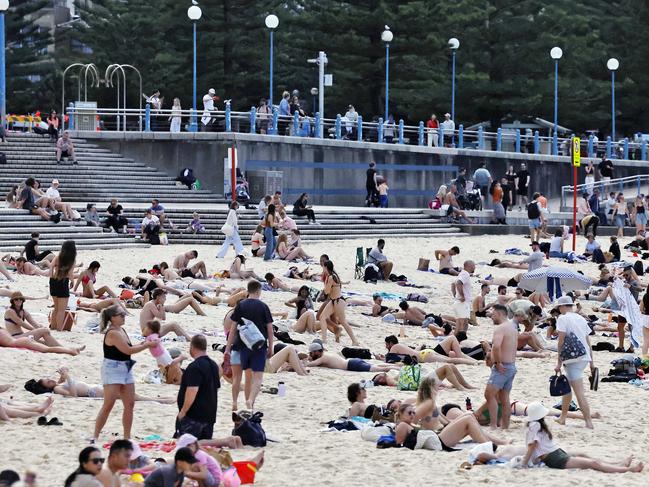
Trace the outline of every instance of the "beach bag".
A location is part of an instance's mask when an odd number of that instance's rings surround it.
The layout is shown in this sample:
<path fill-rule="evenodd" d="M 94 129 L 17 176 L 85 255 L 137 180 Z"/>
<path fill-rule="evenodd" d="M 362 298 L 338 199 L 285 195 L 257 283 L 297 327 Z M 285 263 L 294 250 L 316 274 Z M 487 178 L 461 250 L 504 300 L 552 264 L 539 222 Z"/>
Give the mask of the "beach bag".
<path fill-rule="evenodd" d="M 563 396 L 568 394 L 572 391 L 568 380 L 566 376 L 562 374 L 557 374 L 550 377 L 549 381 L 550 383 L 550 395 L 554 397 Z"/>
<path fill-rule="evenodd" d="M 135 292 L 131 290 L 127 289 L 123 289 L 120 294 L 119 299 L 125 301 L 131 299 L 135 296 Z"/>
<path fill-rule="evenodd" d="M 583 344 L 575 334 L 573 331 L 566 334 L 566 336 L 560 354 L 561 359 L 563 363 L 573 363 L 584 359 L 586 355 L 586 350 Z"/>
<path fill-rule="evenodd" d="M 246 347 L 253 351 L 259 350 L 265 345 L 266 341 L 264 337 L 257 327 L 254 322 L 242 317 L 241 320 L 243 322 L 238 325 L 239 336 Z"/>
<path fill-rule="evenodd" d="M 403 391 L 417 391 L 421 380 L 421 364 L 411 364 L 409 365 L 404 365 L 400 370 L 397 383 L 397 389 Z"/>
<path fill-rule="evenodd" d="M 232 236 L 234 232 L 234 228 L 231 224 L 227 223 L 223 223 L 225 224 L 221 227 L 221 231 L 226 237 L 230 237 Z"/>
<path fill-rule="evenodd" d="M 372 264 L 368 264 L 365 268 L 364 273 L 364 281 L 366 282 L 373 281 L 377 281 L 382 279 L 382 276 L 379 271 L 377 267 Z"/>
<path fill-rule="evenodd" d="M 266 435 L 261 423 L 261 419 L 263 416 L 263 412 L 257 412 L 247 419 L 245 419 L 237 425 L 235 427 L 232 431 L 232 435 L 240 437 L 244 446 L 265 447 L 267 443 Z"/>
<path fill-rule="evenodd" d="M 167 245 L 169 244 L 168 237 L 166 233 L 160 233 L 158 239 L 159 237 L 159 243 L 162 245 Z"/>
<path fill-rule="evenodd" d="M 428 271 L 429 269 L 430 260 L 429 259 L 419 258 L 417 270 L 422 271 Z"/>
<path fill-rule="evenodd" d="M 371 360 L 372 356 L 369 349 L 361 348 L 344 347 L 341 352 L 343 356 L 347 359 L 354 358 L 366 360 Z"/>

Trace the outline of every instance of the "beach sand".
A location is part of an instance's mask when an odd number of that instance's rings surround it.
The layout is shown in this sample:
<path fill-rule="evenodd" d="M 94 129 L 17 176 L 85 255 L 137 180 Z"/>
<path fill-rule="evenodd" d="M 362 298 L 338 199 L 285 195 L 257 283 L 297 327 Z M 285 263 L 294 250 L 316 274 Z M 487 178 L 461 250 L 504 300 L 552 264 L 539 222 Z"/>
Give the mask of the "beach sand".
<path fill-rule="evenodd" d="M 546 487 L 583 481 L 601 486 L 647 485 L 649 473 L 609 475 L 588 471 L 560 471 L 547 469 L 515 470 L 497 467 L 476 467 L 467 472 L 457 467 L 468 458 L 466 452 L 411 451 L 406 449 L 377 449 L 373 443 L 361 440 L 359 432 L 322 432 L 323 424 L 347 412 L 346 388 L 351 383 L 375 375 L 313 368 L 309 377 L 299 377 L 292 372 L 264 376 L 265 386 L 276 386 L 280 380 L 287 384 L 286 397 L 261 394 L 256 407 L 264 413 L 263 425 L 269 437 L 278 440 L 266 447 L 266 464 L 256 477 L 259 486 L 336 485 L 369 485 L 373 486 L 418 485 L 433 482 L 437 485 L 520 485 L 526 483 Z M 388 239 L 385 252 L 396 264 L 393 272 L 406 275 L 415 283 L 432 287 L 420 290 L 403 288 L 392 283 L 368 284 L 353 279 L 356 246 L 370 247 L 376 242 L 357 240 L 306 244 L 307 253 L 315 257 L 328 252 L 342 278 L 352 282 L 343 288 L 369 298 L 377 290 L 404 295 L 411 291 L 428 295 L 430 302 L 418 305 L 428 311 L 452 313 L 450 287 L 453 277 L 416 270 L 419 257 L 430 258 L 434 267 L 433 250 L 459 245 L 462 253 L 454 259 L 458 265 L 468 257 L 478 262 L 504 256 L 503 249 L 514 246 L 528 251 L 529 240 L 519 236 L 488 236 L 453 239 Z M 87 444 L 101 400 L 56 397 L 52 415 L 63 421 L 63 426 L 38 426 L 35 419 L 0 423 L 0 469 L 11 468 L 23 474 L 27 468 L 37 472 L 39 486 L 58 486 L 76 468 L 78 452 Z M 592 409 L 604 415 L 590 432 L 581 421 L 569 420 L 565 428 L 550 422 L 557 444 L 569 451 L 582 451 L 601 458 L 621 459 L 633 453 L 639 460 L 649 460 L 643 445 L 649 441 L 649 429 L 644 424 L 644 408 L 649 398 L 649 392 L 626 384 L 601 383 L 599 391 L 587 393 Z M 55 333 L 63 344 L 88 346 L 86 351 L 75 357 L 8 349 L 0 349 L 0 382 L 14 386 L 1 397 L 34 402 L 38 399 L 22 388 L 27 379 L 54 375 L 57 368 L 66 365 L 76 379 L 99 384 L 102 355 L 102 336 L 85 332 L 84 325 L 92 315 L 80 311 L 77 325 L 71 333 Z M 102 264 L 96 284 L 116 287 L 122 277 L 164 260 L 171 262 L 174 256 L 191 248 L 184 245 L 143 249 L 80 252 L 78 261 L 99 260 Z M 545 359 L 520 359 L 511 398 L 527 402 L 541 400 L 550 407 L 558 401 L 549 396 L 548 381 L 556 362 L 555 356 Z M 177 406 L 138 401 L 135 408 L 134 437 L 141 439 L 150 435 L 172 436 Z M 399 326 L 361 315 L 368 307 L 347 308 L 347 318 L 359 326 L 354 329 L 362 345 L 376 352 L 384 352 L 383 337 L 399 333 Z M 205 307 L 208 317 L 199 317 L 189 310 L 172 317 L 190 331 L 209 330 L 216 335 L 208 337 L 209 343 L 225 343 L 221 323 L 227 307 Z M 447 388 L 439 393 L 438 406 L 450 401 L 462 405 L 469 396 L 476 408 L 482 403 L 483 389 L 489 373 L 487 366 L 458 366 L 469 382 L 480 388 L 466 393 Z M 176 397 L 177 386 L 143 384 L 144 375 L 155 368 L 155 361 L 147 351 L 135 356 L 136 391 L 143 395 Z M 230 435 L 231 387 L 224 382 L 220 393 L 215 437 Z M 47 278 L 20 276 L 10 287 L 29 295 L 47 295 Z M 384 404 L 391 398 L 405 399 L 415 394 L 384 387 L 369 389 L 367 403 Z M 226 259 L 215 260 L 216 247 L 197 246 L 211 273 L 228 268 L 234 254 L 231 249 Z M 121 435 L 121 406 L 118 402 L 98 443 L 102 444 Z M 289 266 L 281 260 L 268 263 L 252 258 L 247 265 L 261 275 L 270 270 L 280 276 Z M 435 344 L 431 335 L 419 328 L 407 327 L 404 344 Z M 523 418 L 513 418 L 512 427 L 502 435 L 520 446 L 524 443 L 525 425 Z M 283 310 L 291 294 L 264 292 L 263 299 L 275 310 Z M 46 323 L 48 300 L 28 301 L 26 307 L 42 323 Z M 470 338 L 490 338 L 493 330 L 490 319 L 480 319 L 480 326 L 469 329 Z M 604 377 L 616 353 L 596 352 L 595 359 Z M 475 272 L 480 275 L 512 276 L 516 271 L 478 266 Z M 340 345 L 329 336 L 328 348 L 334 352 L 351 343 L 344 333 Z M 235 461 L 253 456 L 256 450 L 249 448 L 232 452 Z M 137 333 L 137 312 L 127 319 L 127 331 Z M 596 265 L 588 263 L 573 266 L 595 277 Z M 291 333 L 294 338 L 309 343 L 315 336 Z M 210 355 L 220 363 L 223 355 L 210 350 Z M 478 278 L 473 279 L 473 293 L 479 292 Z M 188 343 L 172 344 L 188 352 Z M 434 364 L 426 364 L 424 371 L 434 371 Z M 153 457 L 166 456 L 160 452 L 149 452 Z M 396 306 L 397 301 L 386 301 L 387 306 Z M 303 283 L 284 279 L 295 286 Z"/>

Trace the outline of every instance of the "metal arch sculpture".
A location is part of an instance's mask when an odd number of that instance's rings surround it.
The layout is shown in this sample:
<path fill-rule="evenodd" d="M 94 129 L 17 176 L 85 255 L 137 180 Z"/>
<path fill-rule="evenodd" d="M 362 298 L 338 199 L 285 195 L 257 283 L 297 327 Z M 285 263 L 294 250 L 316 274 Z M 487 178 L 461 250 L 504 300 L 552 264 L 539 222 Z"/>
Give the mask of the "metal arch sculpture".
<path fill-rule="evenodd" d="M 122 109 L 126 111 L 126 94 L 127 90 L 126 83 L 126 73 L 125 68 L 134 70 L 139 78 L 139 90 L 142 94 L 142 77 L 140 71 L 130 64 L 121 64 L 115 63 L 108 66 L 105 73 L 105 80 L 106 86 L 112 87 L 115 73 L 121 73 L 123 89 L 122 98 L 123 100 Z M 120 101 L 120 79 L 118 74 L 117 79 L 117 107 L 118 115 L 117 119 L 118 131 L 120 123 L 119 117 Z M 142 98 L 138 96 L 139 100 L 139 110 L 140 114 L 139 119 L 139 128 L 142 129 L 142 120 L 141 116 L 142 108 Z M 124 112 L 123 119 L 123 127 L 126 131 L 126 112 Z"/>
<path fill-rule="evenodd" d="M 87 101 L 88 73 L 90 73 L 92 86 L 99 87 L 101 79 L 99 75 L 99 71 L 94 63 L 73 63 L 65 68 L 62 75 L 62 106 L 61 113 L 63 118 L 62 121 L 62 128 L 65 129 L 65 78 L 68 71 L 74 68 L 79 68 L 78 79 L 78 98 L 81 98 L 81 87 L 82 81 L 81 74 L 84 73 L 83 80 L 85 101 Z"/>

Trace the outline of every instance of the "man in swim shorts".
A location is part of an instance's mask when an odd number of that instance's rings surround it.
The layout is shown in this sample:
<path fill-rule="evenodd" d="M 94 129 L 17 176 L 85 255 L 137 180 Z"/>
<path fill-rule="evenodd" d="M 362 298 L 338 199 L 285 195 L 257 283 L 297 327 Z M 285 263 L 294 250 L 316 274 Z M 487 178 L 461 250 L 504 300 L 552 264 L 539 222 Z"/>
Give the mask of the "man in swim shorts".
<path fill-rule="evenodd" d="M 180 275 L 181 277 L 202 278 L 206 278 L 207 274 L 206 267 L 203 261 L 199 261 L 190 267 L 188 267 L 191 260 L 198 258 L 198 253 L 196 250 L 192 250 L 178 256 L 174 259 L 173 266 Z"/>
<path fill-rule="evenodd" d="M 375 365 L 360 359 L 346 359 L 340 356 L 325 352 L 321 342 L 315 339 L 309 346 L 309 360 L 306 365 L 309 367 L 320 367 L 358 372 L 386 372 L 390 370 L 399 370 L 401 365 L 381 364 Z"/>
<path fill-rule="evenodd" d="M 475 270 L 475 263 L 471 260 L 464 261 L 463 269 L 459 274 L 457 279 L 453 285 L 452 292 L 455 299 L 453 306 L 454 313 L 456 318 L 456 323 L 455 332 L 467 330 L 470 317 L 472 298 L 470 276 Z"/>
<path fill-rule="evenodd" d="M 454 246 L 448 250 L 436 250 L 434 254 L 436 259 L 439 260 L 439 273 L 456 276 L 462 271 L 459 267 L 455 267 L 452 260 L 452 257 L 459 254 L 460 250 L 458 246 Z"/>

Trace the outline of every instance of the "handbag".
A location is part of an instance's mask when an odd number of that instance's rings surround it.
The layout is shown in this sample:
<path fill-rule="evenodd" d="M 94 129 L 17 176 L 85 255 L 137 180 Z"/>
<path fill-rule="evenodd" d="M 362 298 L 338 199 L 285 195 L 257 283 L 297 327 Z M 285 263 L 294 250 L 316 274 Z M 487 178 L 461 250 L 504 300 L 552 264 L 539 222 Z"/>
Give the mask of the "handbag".
<path fill-rule="evenodd" d="M 265 344 L 266 340 L 254 322 L 242 317 L 241 320 L 243 322 L 238 325 L 239 336 L 246 347 L 251 350 L 254 351 L 261 349 Z"/>
<path fill-rule="evenodd" d="M 226 222 L 221 228 L 221 232 L 227 237 L 231 237 L 233 235 L 234 231 L 234 227 L 230 224 Z"/>
<path fill-rule="evenodd" d="M 566 395 L 571 392 L 571 388 L 568 380 L 566 376 L 562 374 L 556 374 L 549 378 L 550 386 L 550 396 L 556 397 Z"/>
<path fill-rule="evenodd" d="M 560 357 L 563 363 L 571 363 L 583 360 L 586 355 L 586 350 L 581 340 L 576 336 L 574 332 L 571 331 L 566 334 L 562 348 L 560 352 Z"/>

